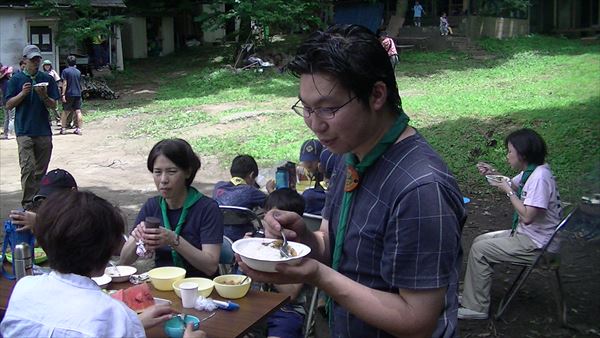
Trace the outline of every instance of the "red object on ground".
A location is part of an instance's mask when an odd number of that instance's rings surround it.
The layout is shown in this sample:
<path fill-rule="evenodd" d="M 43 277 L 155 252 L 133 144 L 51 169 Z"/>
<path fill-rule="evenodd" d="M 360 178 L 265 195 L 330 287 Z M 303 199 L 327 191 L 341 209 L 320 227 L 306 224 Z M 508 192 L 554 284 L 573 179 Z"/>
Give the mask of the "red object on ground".
<path fill-rule="evenodd" d="M 133 286 L 126 289 L 122 289 L 111 295 L 115 299 L 119 300 L 125 303 L 128 307 L 137 312 L 141 312 L 145 309 L 155 304 L 155 302 L 150 290 L 150 288 L 147 283 L 137 285 Z"/>

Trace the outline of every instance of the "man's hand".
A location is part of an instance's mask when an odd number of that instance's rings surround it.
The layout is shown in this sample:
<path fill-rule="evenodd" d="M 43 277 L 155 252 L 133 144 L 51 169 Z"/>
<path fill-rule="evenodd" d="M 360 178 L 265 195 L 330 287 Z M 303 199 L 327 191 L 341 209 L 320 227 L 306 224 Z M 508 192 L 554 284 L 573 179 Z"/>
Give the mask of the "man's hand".
<path fill-rule="evenodd" d="M 21 231 L 29 230 L 33 231 L 34 226 L 36 222 L 36 213 L 28 211 L 11 210 L 9 216 L 11 219 L 13 224 L 20 225 L 16 230 Z"/>
<path fill-rule="evenodd" d="M 286 238 L 298 241 L 306 231 L 306 226 L 302 218 L 297 213 L 275 209 L 272 209 L 265 215 L 263 223 L 265 231 L 265 238 L 281 238 L 281 229 L 285 231 Z"/>
<path fill-rule="evenodd" d="M 144 329 L 148 329 L 165 322 L 173 317 L 173 313 L 176 312 L 168 305 L 164 304 L 162 305 L 155 305 L 148 308 L 138 315 L 139 318 L 143 325 Z"/>
<path fill-rule="evenodd" d="M 29 82 L 25 83 L 24 83 L 22 87 L 21 94 L 25 96 L 26 95 L 30 93 L 32 89 L 32 84 Z"/>

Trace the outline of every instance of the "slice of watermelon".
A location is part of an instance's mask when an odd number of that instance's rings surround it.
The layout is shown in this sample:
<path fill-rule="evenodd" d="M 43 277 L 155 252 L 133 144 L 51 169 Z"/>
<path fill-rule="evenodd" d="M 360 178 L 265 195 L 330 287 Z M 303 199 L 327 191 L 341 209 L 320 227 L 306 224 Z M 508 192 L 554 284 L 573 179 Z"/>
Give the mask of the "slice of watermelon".
<path fill-rule="evenodd" d="M 110 296 L 123 302 L 130 308 L 138 313 L 149 307 L 154 305 L 155 303 L 154 299 L 151 293 L 150 288 L 147 283 L 136 285 L 128 288 L 120 290 Z"/>

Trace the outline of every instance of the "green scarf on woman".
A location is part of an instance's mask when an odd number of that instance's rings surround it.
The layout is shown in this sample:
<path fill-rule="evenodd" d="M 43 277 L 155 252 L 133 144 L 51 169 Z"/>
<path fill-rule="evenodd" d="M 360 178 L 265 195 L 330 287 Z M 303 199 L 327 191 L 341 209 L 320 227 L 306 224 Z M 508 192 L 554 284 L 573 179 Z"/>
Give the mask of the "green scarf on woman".
<path fill-rule="evenodd" d="M 187 194 L 186 198 L 184 202 L 183 209 L 180 216 L 177 224 L 174 230 L 177 236 L 179 236 L 189 210 L 194 204 L 204 196 L 203 194 L 193 187 L 187 187 Z M 167 204 L 165 199 L 161 196 L 159 196 L 159 204 L 162 213 L 163 223 L 166 229 L 172 230 L 172 228 L 168 217 L 167 210 Z M 179 267 L 183 267 L 183 260 L 180 255 L 175 249 L 171 248 L 171 252 L 174 264 Z"/>
<path fill-rule="evenodd" d="M 533 164 L 528 164 L 521 177 L 521 178 L 518 189 L 516 194 L 520 201 L 522 194 L 523 188 L 526 182 L 529 178 L 530 176 L 537 167 L 537 165 Z M 513 221 L 512 225 L 511 236 L 514 235 L 515 232 L 519 222 L 519 215 L 516 209 L 513 215 Z"/>

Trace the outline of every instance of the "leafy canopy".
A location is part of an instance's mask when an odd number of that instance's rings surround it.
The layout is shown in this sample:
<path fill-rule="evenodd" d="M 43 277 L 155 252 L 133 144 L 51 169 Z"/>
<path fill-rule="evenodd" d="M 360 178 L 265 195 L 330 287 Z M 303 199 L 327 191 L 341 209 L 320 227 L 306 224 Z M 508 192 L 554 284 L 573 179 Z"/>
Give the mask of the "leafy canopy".
<path fill-rule="evenodd" d="M 59 17 L 59 23 L 57 37 L 58 43 L 62 45 L 68 44 L 72 42 L 81 43 L 87 39 L 91 39 L 99 35 L 108 35 L 112 25 L 122 23 L 125 17 L 118 15 L 109 15 L 109 10 L 105 8 L 97 8 L 92 6 L 90 0 L 72 0 L 66 5 L 55 0 L 33 0 L 31 2 L 34 7 L 40 10 L 41 16 L 54 17 Z"/>
<path fill-rule="evenodd" d="M 313 0 L 261 0 L 247 1 L 225 0 L 216 0 L 211 6 L 211 13 L 206 12 L 195 18 L 195 21 L 202 22 L 205 27 L 209 28 L 222 27 L 229 19 L 238 19 L 245 20 L 250 19 L 258 29 L 268 27 L 272 31 L 282 30 L 301 31 L 311 30 L 321 25 L 321 21 L 319 15 L 321 12 L 321 2 Z M 228 8 L 225 12 L 221 8 Z"/>

